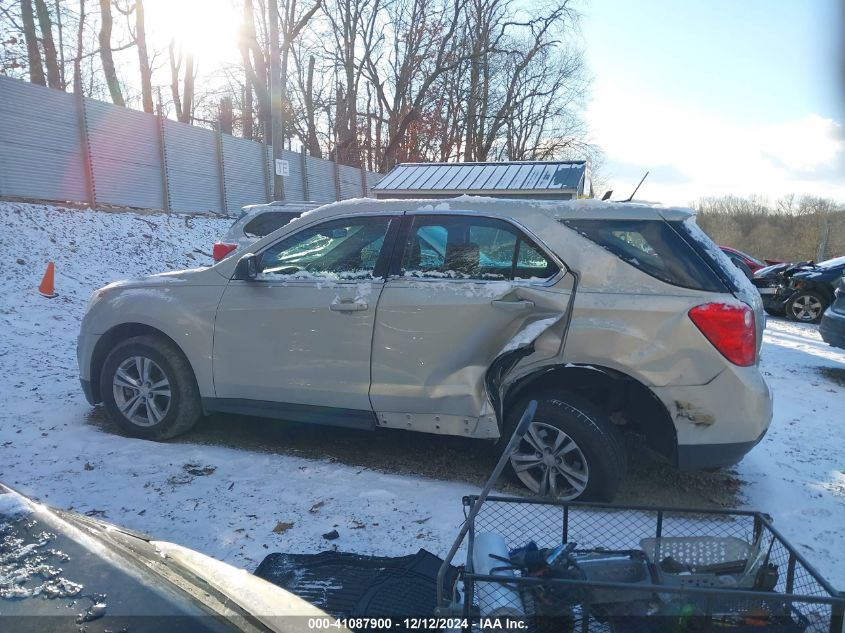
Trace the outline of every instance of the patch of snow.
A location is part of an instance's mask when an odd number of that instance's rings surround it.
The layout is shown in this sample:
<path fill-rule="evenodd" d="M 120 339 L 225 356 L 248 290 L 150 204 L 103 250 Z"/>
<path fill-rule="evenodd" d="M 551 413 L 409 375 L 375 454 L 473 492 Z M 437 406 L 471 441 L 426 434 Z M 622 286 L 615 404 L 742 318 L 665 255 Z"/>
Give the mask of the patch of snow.
<path fill-rule="evenodd" d="M 690 234 L 707 252 L 709 256 L 715 260 L 730 278 L 733 285 L 739 289 L 742 299 L 752 305 L 758 294 L 757 290 L 748 278 L 713 241 L 699 226 L 693 217 L 684 221 L 684 225 Z"/>
<path fill-rule="evenodd" d="M 448 202 L 446 202 L 435 204 L 437 205 L 428 204 L 418 207 L 417 211 L 450 211 L 450 205 Z"/>
<path fill-rule="evenodd" d="M 506 343 L 497 356 L 500 356 L 508 352 L 528 345 L 532 343 L 544 332 L 551 327 L 561 319 L 563 315 L 542 319 L 529 324 L 520 331 Z"/>
<path fill-rule="evenodd" d="M 7 519 L 13 519 L 30 514 L 32 510 L 19 496 L 12 493 L 4 493 L 0 492 L 0 517 Z"/>

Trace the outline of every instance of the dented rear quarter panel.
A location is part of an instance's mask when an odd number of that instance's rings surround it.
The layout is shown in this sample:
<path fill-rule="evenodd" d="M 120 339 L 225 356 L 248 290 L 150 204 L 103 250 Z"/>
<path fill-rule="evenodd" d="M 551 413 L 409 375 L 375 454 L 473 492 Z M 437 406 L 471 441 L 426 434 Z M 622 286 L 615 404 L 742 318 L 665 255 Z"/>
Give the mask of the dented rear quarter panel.
<path fill-rule="evenodd" d="M 759 301 L 743 301 L 730 293 L 716 293 L 677 287 L 647 275 L 556 220 L 543 218 L 534 223 L 528 222 L 529 227 L 544 237 L 545 244 L 562 258 L 568 267 L 580 274 L 580 282 L 574 299 L 571 326 L 561 355 L 550 354 L 559 339 L 550 329 L 535 341 L 536 353 L 524 359 L 513 372 L 513 378 L 522 377 L 548 365 L 573 364 L 614 369 L 641 382 L 661 400 L 676 426 L 678 445 L 722 444 L 755 441 L 764 433 L 772 418 L 772 396 L 758 366 L 737 367 L 725 359 L 688 317 L 689 309 L 710 302 L 749 305 L 756 313 L 758 352 L 764 321 L 760 316 Z"/>

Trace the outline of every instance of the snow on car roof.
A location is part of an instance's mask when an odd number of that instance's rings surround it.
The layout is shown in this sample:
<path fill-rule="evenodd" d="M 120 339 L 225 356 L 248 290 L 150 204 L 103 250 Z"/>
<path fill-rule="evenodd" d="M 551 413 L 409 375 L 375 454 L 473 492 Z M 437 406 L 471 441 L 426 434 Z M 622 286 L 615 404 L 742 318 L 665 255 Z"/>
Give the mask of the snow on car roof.
<path fill-rule="evenodd" d="M 533 213 L 556 219 L 581 218 L 610 219 L 651 219 L 684 220 L 695 215 L 693 210 L 681 207 L 670 207 L 647 201 L 614 202 L 591 199 L 571 200 L 565 201 L 555 200 L 505 199 L 477 196 L 463 195 L 454 198 L 433 200 L 429 199 L 392 199 L 378 200 L 370 198 L 357 198 L 328 204 L 302 215 L 312 217 L 325 217 L 358 212 L 380 212 L 384 213 L 414 211 L 446 212 L 473 211 L 514 218 L 522 218 Z"/>

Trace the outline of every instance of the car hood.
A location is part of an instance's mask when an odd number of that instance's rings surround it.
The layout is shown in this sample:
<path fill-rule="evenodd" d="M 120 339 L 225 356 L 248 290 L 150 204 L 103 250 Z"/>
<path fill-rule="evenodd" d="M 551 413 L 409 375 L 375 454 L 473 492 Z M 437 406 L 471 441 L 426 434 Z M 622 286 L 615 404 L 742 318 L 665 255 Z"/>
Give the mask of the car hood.
<path fill-rule="evenodd" d="M 52 616 L 56 630 L 78 630 L 82 625 L 91 632 L 126 629 L 135 633 L 177 629 L 189 633 L 283 632 L 296 631 L 300 616 L 327 617 L 325 613 L 290 593 L 242 570 L 173 543 L 153 541 L 150 537 L 71 512 L 53 510 L 32 501 L 0 484 L 0 550 L 3 554 L 0 570 L 0 613 L 6 623 L 16 622 L 14 630 L 24 633 L 44 630 L 41 616 Z"/>
<path fill-rule="evenodd" d="M 794 281 L 799 279 L 821 281 L 835 280 L 842 276 L 845 271 L 845 267 L 825 268 L 816 266 L 814 267 L 806 267 L 800 269 L 791 276 Z"/>
<path fill-rule="evenodd" d="M 788 263 L 781 263 L 768 266 L 757 270 L 754 274 L 754 278 L 757 279 L 771 278 L 782 274 L 799 271 L 805 269 L 811 269 L 815 266 L 809 262 L 790 262 Z"/>
<path fill-rule="evenodd" d="M 133 288 L 145 288 L 178 285 L 220 285 L 222 275 L 213 267 L 203 267 L 160 273 L 138 278 L 126 279 L 113 282 L 102 288 L 102 291 Z"/>

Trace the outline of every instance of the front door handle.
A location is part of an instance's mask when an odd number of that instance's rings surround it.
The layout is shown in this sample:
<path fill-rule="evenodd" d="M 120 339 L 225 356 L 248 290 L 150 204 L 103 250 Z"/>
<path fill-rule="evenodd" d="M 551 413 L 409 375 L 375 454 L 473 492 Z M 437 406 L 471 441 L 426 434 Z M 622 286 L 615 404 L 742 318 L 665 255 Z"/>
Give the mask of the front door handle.
<path fill-rule="evenodd" d="M 513 301 L 507 300 L 492 300 L 490 304 L 497 308 L 513 311 L 526 311 L 534 309 L 535 303 L 529 300 L 517 300 Z"/>
<path fill-rule="evenodd" d="M 348 300 L 336 300 L 330 304 L 331 311 L 346 312 L 363 311 L 368 309 L 368 304 L 362 301 Z"/>

